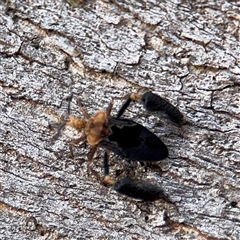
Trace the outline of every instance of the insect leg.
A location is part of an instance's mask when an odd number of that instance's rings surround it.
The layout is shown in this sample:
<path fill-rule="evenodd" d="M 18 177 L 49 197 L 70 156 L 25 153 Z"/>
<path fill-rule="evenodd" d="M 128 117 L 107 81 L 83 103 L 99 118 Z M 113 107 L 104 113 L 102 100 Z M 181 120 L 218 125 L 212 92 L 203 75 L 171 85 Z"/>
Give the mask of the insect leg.
<path fill-rule="evenodd" d="M 122 106 L 118 112 L 117 117 L 118 118 L 120 118 L 125 111 L 133 100 L 134 101 L 141 99 L 141 95 L 133 93 L 129 95 L 129 96 Z"/>
<path fill-rule="evenodd" d="M 68 98 L 69 102 L 68 100 L 68 106 L 67 111 L 68 109 L 68 115 L 70 115 L 70 106 L 73 98 L 73 94 L 71 91 L 71 94 Z"/>
<path fill-rule="evenodd" d="M 119 118 L 121 117 L 124 112 L 130 104 L 132 101 L 132 99 L 130 98 L 128 98 L 118 112 L 116 117 Z"/>
<path fill-rule="evenodd" d="M 92 161 L 94 155 L 98 148 L 98 145 L 95 145 L 91 150 L 88 155 L 88 159 L 87 168 L 89 171 L 90 164 Z"/>
<path fill-rule="evenodd" d="M 62 122 L 58 128 L 57 132 L 51 139 L 51 141 L 52 143 L 58 139 L 60 135 L 61 130 L 65 127 L 66 123 L 64 120 L 63 124 Z"/>
<path fill-rule="evenodd" d="M 98 148 L 98 145 L 95 145 L 91 150 L 89 154 L 88 155 L 87 170 L 88 175 L 90 173 L 94 175 L 99 182 L 102 182 L 102 180 L 98 173 L 91 167 L 91 162 L 92 164 L 93 157 Z"/>
<path fill-rule="evenodd" d="M 77 99 L 77 102 L 79 106 L 81 111 L 86 118 L 89 119 L 91 117 L 86 110 L 83 105 L 80 99 Z"/>
<path fill-rule="evenodd" d="M 83 136 L 77 139 L 72 140 L 69 144 L 70 153 L 71 157 L 75 156 L 73 154 L 73 145 L 75 145 L 81 142 L 86 140 L 86 136 Z"/>
<path fill-rule="evenodd" d="M 108 107 L 106 111 L 107 115 L 107 117 L 109 117 L 112 110 L 113 104 L 114 104 L 114 100 L 112 99 L 110 102 Z"/>
<path fill-rule="evenodd" d="M 57 132 L 51 139 L 52 142 L 56 141 L 59 137 L 60 135 L 61 130 L 64 128 L 67 123 L 66 119 L 65 121 L 64 119 L 63 121 L 59 126 Z M 68 115 L 70 115 L 70 106 L 73 96 L 72 92 L 71 94 L 68 98 L 68 108 L 67 106 Z"/>
<path fill-rule="evenodd" d="M 109 170 L 108 159 L 108 155 L 106 151 L 104 154 L 104 176 L 110 175 L 109 174 Z"/>
<path fill-rule="evenodd" d="M 134 101 L 141 101 L 145 109 L 151 112 L 156 112 L 160 111 L 165 113 L 166 114 L 167 114 L 171 121 L 180 124 L 184 122 L 184 118 L 183 115 L 177 108 L 167 101 L 159 96 L 151 92 L 147 92 L 142 95 L 135 93 L 130 94 L 128 98 L 122 106 L 118 112 L 117 117 L 117 118 L 121 117 L 121 116 L 133 100 Z"/>
<path fill-rule="evenodd" d="M 108 155 L 107 151 L 106 153 L 105 151 L 104 158 L 104 181 L 111 185 L 113 185 L 115 191 L 116 191 L 121 194 L 126 196 L 144 201 L 153 201 L 157 200 L 161 198 L 167 200 L 169 200 L 168 199 L 164 192 L 160 187 L 150 183 L 148 183 L 138 180 L 127 177 L 125 177 L 116 181 L 111 178 L 109 174 Z"/>
<path fill-rule="evenodd" d="M 109 170 L 108 159 L 108 154 L 106 151 L 104 154 L 104 181 L 111 185 L 114 185 L 116 181 L 112 179 L 111 178 L 109 174 Z"/>

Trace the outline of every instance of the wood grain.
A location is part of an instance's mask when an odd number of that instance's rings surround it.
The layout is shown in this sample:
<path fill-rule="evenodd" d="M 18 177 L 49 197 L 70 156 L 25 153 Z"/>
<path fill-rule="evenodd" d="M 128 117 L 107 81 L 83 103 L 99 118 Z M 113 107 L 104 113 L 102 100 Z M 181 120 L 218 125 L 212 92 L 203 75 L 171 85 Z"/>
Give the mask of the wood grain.
<path fill-rule="evenodd" d="M 0 182 L 0 239 L 174 239 L 239 239 L 240 231 L 240 133 L 240 53 L 239 2 L 232 1 L 151 1 L 20 1 L 0 1 Z M 138 104 L 132 104 L 124 116 L 140 123 L 159 136 L 169 149 L 169 157 L 157 164 L 142 164 L 125 160 L 112 154 L 110 164 L 111 175 L 129 176 L 160 184 L 173 203 L 161 200 L 150 203 L 138 202 L 117 194 L 114 190 L 101 184 L 94 174 L 87 174 L 87 155 L 91 148 L 84 143 L 74 149 L 74 158 L 70 157 L 68 143 L 79 136 L 78 132 L 68 127 L 62 130 L 58 140 L 51 142 L 51 137 L 56 133 L 58 124 L 67 117 L 68 98 L 72 91 L 74 96 L 71 108 L 72 115 L 81 116 L 77 102 L 79 98 L 90 115 L 101 109 L 105 109 L 112 98 L 121 97 L 144 88 L 151 90 L 178 107 L 186 119 L 186 124 L 178 126 L 164 116 L 151 115 Z M 92 167 L 99 176 L 103 176 L 102 150 L 95 155 Z M 116 99 L 112 115 L 116 113 L 123 101 Z"/>

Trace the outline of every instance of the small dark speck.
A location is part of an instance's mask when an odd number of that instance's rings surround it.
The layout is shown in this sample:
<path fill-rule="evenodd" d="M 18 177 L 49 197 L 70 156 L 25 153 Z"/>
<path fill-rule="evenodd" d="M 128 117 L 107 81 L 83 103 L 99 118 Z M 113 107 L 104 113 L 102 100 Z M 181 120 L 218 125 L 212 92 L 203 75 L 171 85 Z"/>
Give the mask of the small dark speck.
<path fill-rule="evenodd" d="M 75 184 L 69 185 L 70 188 L 73 188 L 78 186 Z"/>
<path fill-rule="evenodd" d="M 234 108 L 239 108 L 239 106 L 235 104 L 231 104 L 230 106 Z"/>
<path fill-rule="evenodd" d="M 164 212 L 163 220 L 166 221 L 169 219 L 169 218 L 166 212 Z"/>
<path fill-rule="evenodd" d="M 231 207 L 236 207 L 237 206 L 237 202 L 233 201 L 230 203 Z"/>
<path fill-rule="evenodd" d="M 149 217 L 147 216 L 145 216 L 145 221 L 148 221 L 149 219 Z"/>
<path fill-rule="evenodd" d="M 116 171 L 116 176 L 120 176 L 123 171 L 119 169 L 117 170 Z"/>

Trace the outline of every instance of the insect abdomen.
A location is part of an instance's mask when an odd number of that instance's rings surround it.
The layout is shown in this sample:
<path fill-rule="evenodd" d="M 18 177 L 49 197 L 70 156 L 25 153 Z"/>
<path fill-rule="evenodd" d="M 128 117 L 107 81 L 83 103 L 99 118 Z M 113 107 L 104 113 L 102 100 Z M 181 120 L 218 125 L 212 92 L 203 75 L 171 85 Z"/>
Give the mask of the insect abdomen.
<path fill-rule="evenodd" d="M 149 111 L 161 111 L 168 115 L 171 120 L 176 123 L 181 124 L 183 121 L 183 116 L 181 112 L 175 107 L 170 103 L 164 99 L 157 95 L 151 92 L 147 92 L 143 94 L 142 98 L 142 102 L 144 106 L 145 109 Z"/>

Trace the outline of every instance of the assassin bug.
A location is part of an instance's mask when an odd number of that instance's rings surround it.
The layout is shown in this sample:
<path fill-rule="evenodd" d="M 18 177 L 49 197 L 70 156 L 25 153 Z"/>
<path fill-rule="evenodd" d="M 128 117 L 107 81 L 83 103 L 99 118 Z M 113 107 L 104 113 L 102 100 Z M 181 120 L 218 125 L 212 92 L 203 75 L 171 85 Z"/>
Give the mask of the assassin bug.
<path fill-rule="evenodd" d="M 166 199 L 167 198 L 162 189 L 152 184 L 137 180 L 125 177 L 117 181 L 111 178 L 109 174 L 108 157 L 109 150 L 122 157 L 137 161 L 158 161 L 168 157 L 168 150 L 165 144 L 153 133 L 146 128 L 132 120 L 123 118 L 121 117 L 132 101 L 140 100 L 145 108 L 150 111 L 162 111 L 169 115 L 171 120 L 178 123 L 182 122 L 183 116 L 175 107 L 159 96 L 150 92 L 146 92 L 144 95 L 136 94 L 131 94 L 118 112 L 116 117 L 110 116 L 113 105 L 113 99 L 110 103 L 106 111 L 100 110 L 92 117 L 90 116 L 79 102 L 81 111 L 87 119 L 87 121 L 69 115 L 69 121 L 62 125 L 60 129 L 66 124 L 77 129 L 84 129 L 84 135 L 78 139 L 73 140 L 70 144 L 70 150 L 72 154 L 72 145 L 79 143 L 85 140 L 93 147 L 88 157 L 88 164 L 90 163 L 98 147 L 104 148 L 106 150 L 104 156 L 104 181 L 114 186 L 115 191 L 130 197 L 146 201 L 150 201 L 162 198 Z"/>

